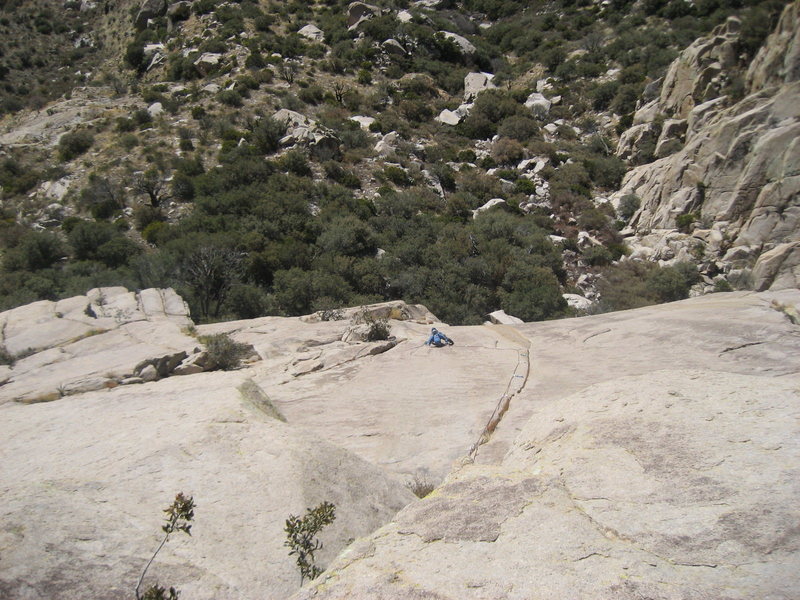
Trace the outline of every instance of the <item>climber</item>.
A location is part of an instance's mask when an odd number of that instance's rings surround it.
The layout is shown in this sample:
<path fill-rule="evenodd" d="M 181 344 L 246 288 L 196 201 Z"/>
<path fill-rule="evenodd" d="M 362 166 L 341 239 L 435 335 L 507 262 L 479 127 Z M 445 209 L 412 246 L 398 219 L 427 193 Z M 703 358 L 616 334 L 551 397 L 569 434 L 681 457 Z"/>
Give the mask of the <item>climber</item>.
<path fill-rule="evenodd" d="M 435 328 L 432 328 L 430 337 L 425 343 L 425 345 L 433 346 L 437 347 L 441 347 L 445 345 L 453 345 L 454 343 L 450 338 L 443 333 L 439 331 Z"/>

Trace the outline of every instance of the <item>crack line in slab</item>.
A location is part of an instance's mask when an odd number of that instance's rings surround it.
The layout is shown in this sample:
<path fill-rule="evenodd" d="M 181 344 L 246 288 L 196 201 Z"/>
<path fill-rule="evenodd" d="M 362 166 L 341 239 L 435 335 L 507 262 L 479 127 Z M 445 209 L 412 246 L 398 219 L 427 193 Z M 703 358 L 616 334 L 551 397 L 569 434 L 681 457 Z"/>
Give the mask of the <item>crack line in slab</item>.
<path fill-rule="evenodd" d="M 596 332 L 588 336 L 582 340 L 582 343 L 584 343 L 590 339 L 597 336 L 610 332 L 612 330 L 609 328 L 606 329 L 598 332 Z"/>
<path fill-rule="evenodd" d="M 763 344 L 768 342 L 765 341 L 761 341 L 757 342 L 752 342 L 743 344 L 736 346 L 726 348 L 719 353 L 719 357 L 720 356 L 725 353 L 748 347 Z"/>
<path fill-rule="evenodd" d="M 468 453 L 468 457 L 474 461 L 477 455 L 479 447 L 488 442 L 510 406 L 511 399 L 518 395 L 526 386 L 530 372 L 530 349 L 531 345 L 530 340 L 526 338 L 516 330 L 513 331 L 527 342 L 527 351 L 512 349 L 517 351 L 517 363 L 505 389 L 487 423 L 476 442 L 472 445 Z M 523 378 L 521 384 L 513 393 L 509 393 L 512 383 L 517 378 Z M 525 371 L 524 375 L 517 374 L 517 371 L 524 359 Z M 499 350 L 510 350 L 507 348 L 496 348 Z"/>

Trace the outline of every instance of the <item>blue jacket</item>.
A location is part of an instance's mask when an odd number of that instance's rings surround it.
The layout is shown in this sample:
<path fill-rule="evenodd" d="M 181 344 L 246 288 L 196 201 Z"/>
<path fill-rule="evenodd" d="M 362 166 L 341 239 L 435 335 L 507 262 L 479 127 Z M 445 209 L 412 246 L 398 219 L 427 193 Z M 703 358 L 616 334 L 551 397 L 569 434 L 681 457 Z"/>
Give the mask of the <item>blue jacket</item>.
<path fill-rule="evenodd" d="M 433 333 L 425 343 L 427 345 L 442 346 L 448 343 L 452 343 L 450 339 L 444 334 L 441 332 L 437 331 Z"/>

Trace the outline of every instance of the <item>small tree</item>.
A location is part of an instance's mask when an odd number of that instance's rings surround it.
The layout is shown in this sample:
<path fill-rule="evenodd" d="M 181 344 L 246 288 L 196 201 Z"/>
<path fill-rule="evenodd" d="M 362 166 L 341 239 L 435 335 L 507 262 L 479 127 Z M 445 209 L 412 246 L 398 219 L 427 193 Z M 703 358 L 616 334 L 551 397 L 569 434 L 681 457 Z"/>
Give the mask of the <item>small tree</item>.
<path fill-rule="evenodd" d="M 285 531 L 287 535 L 287 539 L 284 545 L 291 548 L 289 555 L 297 555 L 296 563 L 301 575 L 301 587 L 306 579 L 315 579 L 323 570 L 315 565 L 315 552 L 323 547 L 322 542 L 315 537 L 320 530 L 335 520 L 335 505 L 326 501 L 312 509 L 307 509 L 306 515 L 302 518 L 292 515 L 286 520 Z"/>
<path fill-rule="evenodd" d="M 166 543 L 173 532 L 182 531 L 191 536 L 191 522 L 193 521 L 195 504 L 192 496 L 186 497 L 182 492 L 177 494 L 172 504 L 162 512 L 167 513 L 166 524 L 161 527 L 165 534 L 162 540 L 145 567 L 140 576 L 135 589 L 136 600 L 176 600 L 180 593 L 171 586 L 168 591 L 156 583 L 151 586 L 141 595 L 140 590 L 147 571 L 157 555 Z"/>
<path fill-rule="evenodd" d="M 145 172 L 139 174 L 134 178 L 132 186 L 135 191 L 148 197 L 151 206 L 155 208 L 159 207 L 163 201 L 168 198 L 166 183 L 155 169 L 150 169 Z"/>
<path fill-rule="evenodd" d="M 199 304 L 202 317 L 218 316 L 221 308 L 232 286 L 239 281 L 243 273 L 243 254 L 233 249 L 211 245 L 206 245 L 198 248 L 183 261 L 180 270 L 181 277 L 192 290 Z"/>

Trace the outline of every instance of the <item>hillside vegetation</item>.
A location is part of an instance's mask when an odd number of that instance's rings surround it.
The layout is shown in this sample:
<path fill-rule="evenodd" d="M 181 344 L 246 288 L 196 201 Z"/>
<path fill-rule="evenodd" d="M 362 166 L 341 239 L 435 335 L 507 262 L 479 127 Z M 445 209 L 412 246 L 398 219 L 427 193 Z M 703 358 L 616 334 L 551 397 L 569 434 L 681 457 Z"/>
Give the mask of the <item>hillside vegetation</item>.
<path fill-rule="evenodd" d="M 527 321 L 554 318 L 573 312 L 561 294 L 568 292 L 595 300 L 592 311 L 632 307 L 686 297 L 699 275 L 690 263 L 668 267 L 618 260 L 628 252 L 619 233 L 638 207 L 634 196 L 614 207 L 607 199 L 642 153 L 627 163 L 613 153 L 619 136 L 631 123 L 638 102 L 682 49 L 733 14 L 743 21 L 737 57 L 743 67 L 754 56 L 785 3 L 713 0 L 532 2 L 489 0 L 353 3 L 336 0 L 312 2 L 224 2 L 66 3 L 6 2 L 0 12 L 0 82 L 2 86 L 0 181 L 2 185 L 0 311 L 36 300 L 77 295 L 94 286 L 175 287 L 189 301 L 196 319 L 249 318 L 265 314 L 290 315 L 391 299 L 423 303 L 447 323 L 478 323 L 498 307 Z M 742 82 L 732 75 L 726 83 L 731 102 L 741 96 Z M 504 200 L 476 213 L 492 199 Z"/>

